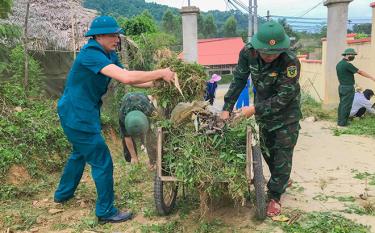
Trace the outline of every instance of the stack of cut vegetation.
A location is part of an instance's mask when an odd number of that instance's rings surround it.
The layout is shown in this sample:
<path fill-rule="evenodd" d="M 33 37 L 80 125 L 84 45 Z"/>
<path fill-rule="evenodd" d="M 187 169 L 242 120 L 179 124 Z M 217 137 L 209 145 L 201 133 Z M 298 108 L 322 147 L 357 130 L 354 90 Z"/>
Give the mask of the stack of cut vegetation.
<path fill-rule="evenodd" d="M 180 86 L 182 90 L 184 96 L 181 95 L 176 87 L 168 84 L 164 82 L 157 82 L 157 87 L 152 89 L 150 94 L 154 96 L 157 99 L 159 106 L 163 108 L 165 115 L 165 117 L 169 119 L 172 110 L 178 103 L 183 102 L 191 102 L 195 100 L 203 100 L 206 83 L 206 78 L 207 76 L 202 66 L 195 64 L 186 63 L 176 57 L 163 59 L 158 65 L 158 67 L 163 68 L 170 67 L 175 73 L 176 71 L 178 77 Z"/>
<path fill-rule="evenodd" d="M 197 129 L 197 124 L 193 122 L 187 123 L 179 127 L 173 127 L 173 123 L 164 125 L 165 134 L 163 148 L 163 168 L 167 174 L 177 177 L 180 180 L 190 189 L 198 190 L 200 197 L 200 202 L 203 215 L 208 208 L 207 204 L 207 200 L 217 198 L 225 194 L 229 194 L 236 203 L 244 203 L 245 199 L 245 195 L 248 190 L 248 182 L 245 171 L 246 163 L 246 128 L 253 124 L 252 120 L 242 120 L 232 125 L 216 126 L 210 127 L 213 129 Z M 212 122 L 212 118 L 207 120 L 207 115 L 204 122 Z M 199 122 L 199 126 L 204 125 L 206 123 Z M 198 115 L 198 119 L 202 118 Z"/>
<path fill-rule="evenodd" d="M 160 62 L 160 67 L 169 67 L 177 73 L 184 98 L 174 86 L 163 83 L 157 85 L 165 85 L 164 88 L 156 88 L 152 90 L 152 95 L 157 99 L 160 106 L 167 110 L 166 120 L 159 122 L 165 133 L 163 144 L 163 159 L 162 164 L 164 173 L 176 177 L 185 184 L 187 188 L 199 191 L 202 214 L 208 210 L 207 201 L 228 193 L 237 203 L 244 203 L 245 195 L 248 190 L 248 183 L 245 172 L 246 162 L 246 127 L 253 125 L 252 120 L 244 120 L 228 125 L 221 121 L 218 116 L 207 110 L 207 103 L 202 102 L 204 92 L 206 76 L 202 67 L 196 64 L 187 64 L 176 58 L 168 58 Z"/>

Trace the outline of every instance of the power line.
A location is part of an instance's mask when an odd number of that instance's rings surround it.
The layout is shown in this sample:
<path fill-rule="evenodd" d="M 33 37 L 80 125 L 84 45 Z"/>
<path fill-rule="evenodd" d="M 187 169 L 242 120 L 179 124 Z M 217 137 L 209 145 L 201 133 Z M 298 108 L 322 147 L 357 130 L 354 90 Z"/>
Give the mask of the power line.
<path fill-rule="evenodd" d="M 325 1 L 323 0 L 324 1 L 319 1 L 319 3 L 315 5 L 311 8 L 305 12 L 305 13 L 300 16 L 301 17 L 305 16 L 307 14 L 319 6 Z"/>

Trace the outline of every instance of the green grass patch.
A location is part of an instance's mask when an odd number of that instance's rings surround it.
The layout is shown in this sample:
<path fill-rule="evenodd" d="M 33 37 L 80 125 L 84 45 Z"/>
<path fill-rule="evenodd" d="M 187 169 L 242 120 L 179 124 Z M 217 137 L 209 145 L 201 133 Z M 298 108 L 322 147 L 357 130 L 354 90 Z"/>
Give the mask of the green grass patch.
<path fill-rule="evenodd" d="M 353 202 L 355 201 L 355 197 L 351 196 L 340 196 L 326 195 L 322 193 L 319 193 L 319 194 L 313 197 L 313 200 L 323 201 L 324 202 L 328 201 L 328 199 L 335 199 L 341 202 Z"/>
<path fill-rule="evenodd" d="M 175 220 L 175 221 L 170 222 L 165 224 L 160 224 L 144 225 L 140 228 L 142 233 L 173 233 L 184 232 L 180 222 Z"/>
<path fill-rule="evenodd" d="M 333 213 L 327 212 L 312 212 L 305 215 L 297 222 L 291 225 L 285 224 L 287 223 L 282 223 L 282 229 L 287 233 L 313 233 L 311 232 L 318 233 L 354 233 L 352 232 L 361 233 L 366 233 L 370 232 L 369 227 L 356 223 L 351 220 L 347 219 L 341 215 Z"/>
<path fill-rule="evenodd" d="M 233 79 L 233 75 L 232 74 L 229 74 L 225 75 L 221 75 L 222 79 L 217 83 L 219 84 L 229 84 L 231 83 Z"/>
<path fill-rule="evenodd" d="M 314 117 L 318 120 L 334 120 L 336 116 L 336 112 L 335 111 L 331 111 L 325 110 L 322 108 L 322 103 L 318 102 L 309 95 L 304 93 L 302 93 L 301 100 L 301 110 L 304 118 L 310 117 Z"/>
<path fill-rule="evenodd" d="M 336 129 L 334 129 L 334 134 L 337 136 L 344 134 L 357 135 L 364 135 L 368 136 L 375 137 L 375 117 L 371 116 L 366 116 L 364 117 L 355 119 L 350 121 L 348 126 L 344 128 Z"/>
<path fill-rule="evenodd" d="M 358 170 L 354 169 L 353 169 L 350 171 L 354 174 L 353 178 L 361 180 L 365 180 L 367 179 L 369 185 L 375 185 L 375 173 L 363 172 L 359 172 Z"/>
<path fill-rule="evenodd" d="M 365 215 L 375 216 L 375 203 L 368 201 L 364 203 L 362 204 L 364 205 L 360 206 L 355 204 L 348 205 L 344 205 L 346 206 L 346 208 L 343 212 L 352 214 Z"/>

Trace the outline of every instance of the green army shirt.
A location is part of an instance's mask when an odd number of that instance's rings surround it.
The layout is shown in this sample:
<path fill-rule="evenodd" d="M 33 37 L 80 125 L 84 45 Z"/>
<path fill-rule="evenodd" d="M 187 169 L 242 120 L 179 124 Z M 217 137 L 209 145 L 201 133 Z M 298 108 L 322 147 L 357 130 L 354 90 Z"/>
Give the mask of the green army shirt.
<path fill-rule="evenodd" d="M 127 94 L 123 97 L 119 113 L 120 132 L 122 136 L 128 136 L 128 135 L 125 128 L 125 118 L 128 113 L 132 111 L 137 110 L 143 112 L 147 117 L 151 117 L 153 112 L 154 112 L 155 108 L 146 95 L 142 93 L 134 92 L 132 92 Z"/>
<path fill-rule="evenodd" d="M 289 124 L 297 122 L 301 119 L 302 115 L 300 108 L 300 87 L 299 83 L 300 69 L 300 62 L 291 51 L 281 53 L 280 56 L 271 63 L 265 63 L 261 58 L 258 52 L 249 43 L 241 50 L 238 63 L 234 73 L 234 77 L 229 89 L 224 98 L 225 103 L 223 109 L 231 112 L 250 74 L 251 78 L 256 90 L 254 105 L 256 111 L 255 116 L 257 121 L 260 126 L 270 131 L 277 129 Z"/>
<path fill-rule="evenodd" d="M 336 69 L 338 78 L 340 85 L 349 85 L 353 86 L 355 84 L 354 75 L 354 74 L 358 72 L 359 69 L 357 68 L 352 64 L 346 60 L 344 59 L 343 59 L 337 64 Z"/>

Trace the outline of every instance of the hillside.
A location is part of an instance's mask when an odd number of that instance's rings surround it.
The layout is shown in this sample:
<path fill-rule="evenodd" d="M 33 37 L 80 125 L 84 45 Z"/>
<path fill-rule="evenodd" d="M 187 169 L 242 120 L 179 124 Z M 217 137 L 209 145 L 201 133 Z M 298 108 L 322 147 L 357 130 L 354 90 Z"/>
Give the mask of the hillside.
<path fill-rule="evenodd" d="M 160 22 L 162 18 L 165 11 L 170 10 L 175 14 L 179 14 L 179 9 L 166 6 L 154 3 L 148 3 L 143 0 L 84 0 L 84 7 L 96 10 L 102 14 L 109 14 L 115 16 L 120 16 L 131 17 L 139 14 L 145 10 L 149 11 L 156 21 Z M 204 17 L 211 13 L 214 16 L 215 22 L 218 28 L 222 26 L 229 17 L 233 15 L 237 21 L 237 29 L 240 31 L 247 30 L 248 21 L 247 16 L 239 11 L 223 11 L 225 12 L 214 10 L 216 11 L 200 12 Z"/>

